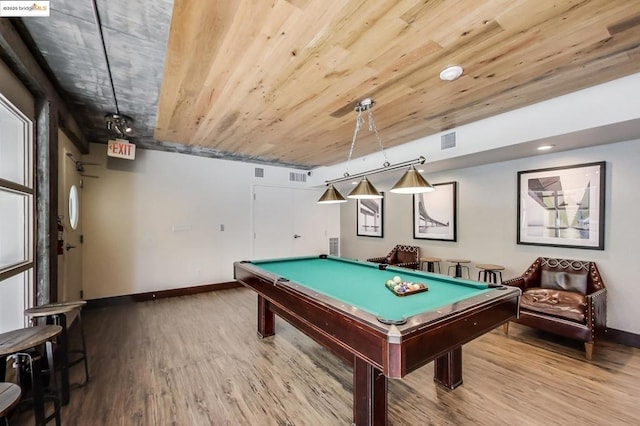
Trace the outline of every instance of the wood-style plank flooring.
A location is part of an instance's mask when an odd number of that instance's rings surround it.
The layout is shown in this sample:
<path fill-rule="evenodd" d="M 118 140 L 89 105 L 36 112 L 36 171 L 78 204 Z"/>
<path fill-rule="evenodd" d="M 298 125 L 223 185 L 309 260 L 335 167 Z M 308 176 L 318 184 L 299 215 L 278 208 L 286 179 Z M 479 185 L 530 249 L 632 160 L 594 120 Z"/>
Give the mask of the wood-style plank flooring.
<path fill-rule="evenodd" d="M 256 294 L 243 288 L 85 311 L 83 316 L 88 339 L 91 380 L 87 386 L 72 391 L 70 404 L 62 409 L 63 425 L 349 425 L 352 419 L 351 368 L 291 326 L 278 318 L 276 336 L 261 340 L 256 336 Z M 509 337 L 498 328 L 463 347 L 464 384 L 451 392 L 441 388 L 432 381 L 432 363 L 400 380 L 389 380 L 389 424 L 397 425 L 640 425 L 640 350 L 606 342 L 595 345 L 593 362 L 585 362 L 582 344 L 563 340 L 511 323 Z M 34 424 L 30 413 L 15 413 L 10 419 L 10 425 Z M 72 369 L 72 382 L 81 380 L 82 366 Z"/>

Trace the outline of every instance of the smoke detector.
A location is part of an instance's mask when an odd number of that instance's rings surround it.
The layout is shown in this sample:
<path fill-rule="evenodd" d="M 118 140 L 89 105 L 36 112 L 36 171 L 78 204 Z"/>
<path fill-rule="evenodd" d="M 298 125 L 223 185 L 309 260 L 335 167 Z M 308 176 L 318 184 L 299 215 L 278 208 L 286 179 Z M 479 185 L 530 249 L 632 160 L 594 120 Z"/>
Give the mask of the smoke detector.
<path fill-rule="evenodd" d="M 440 72 L 440 79 L 444 81 L 451 81 L 455 80 L 460 77 L 463 73 L 463 69 L 461 66 L 457 65 L 453 65 L 445 68 Z"/>

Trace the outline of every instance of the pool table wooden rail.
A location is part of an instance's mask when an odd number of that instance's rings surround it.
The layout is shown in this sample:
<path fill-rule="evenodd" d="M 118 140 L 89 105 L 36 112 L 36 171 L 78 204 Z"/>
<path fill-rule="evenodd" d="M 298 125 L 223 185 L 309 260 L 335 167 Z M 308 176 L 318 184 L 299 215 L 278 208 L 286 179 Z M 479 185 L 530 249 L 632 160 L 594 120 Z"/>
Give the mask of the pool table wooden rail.
<path fill-rule="evenodd" d="M 327 298 L 311 297 L 296 290 L 295 283 L 277 283 L 277 277 L 263 271 L 249 263 L 236 262 L 234 268 L 236 280 L 258 293 L 258 333 L 262 338 L 275 334 L 273 313 L 277 314 L 327 348 L 346 362 L 353 363 L 355 355 L 382 371 L 385 376 L 391 378 L 400 378 L 437 358 L 442 358 L 440 362 L 450 363 L 456 361 L 456 356 L 448 353 L 459 350 L 460 346 L 517 316 L 519 292 L 512 289 L 504 290 L 492 290 L 474 298 L 474 308 L 467 308 L 468 302 L 462 302 L 442 308 L 436 320 L 432 313 L 428 321 L 419 321 L 420 316 L 411 317 L 407 323 L 399 326 L 382 324 L 369 314 L 365 315 L 360 311 L 355 313 L 340 307 L 340 303 L 326 303 Z M 461 383 L 461 378 L 454 383 L 442 377 L 435 380 L 450 389 Z M 436 362 L 436 374 L 439 367 Z"/>
<path fill-rule="evenodd" d="M 382 331 L 376 331 L 349 316 L 341 315 L 334 309 L 318 301 L 303 295 L 287 286 L 276 285 L 268 278 L 260 278 L 242 268 L 236 268 L 236 280 L 247 287 L 252 288 L 258 295 L 258 335 L 263 338 L 275 334 L 275 325 L 272 313 L 276 313 L 282 318 L 347 362 L 351 364 L 355 355 L 382 369 L 383 359 L 381 348 L 381 344 L 386 338 Z"/>

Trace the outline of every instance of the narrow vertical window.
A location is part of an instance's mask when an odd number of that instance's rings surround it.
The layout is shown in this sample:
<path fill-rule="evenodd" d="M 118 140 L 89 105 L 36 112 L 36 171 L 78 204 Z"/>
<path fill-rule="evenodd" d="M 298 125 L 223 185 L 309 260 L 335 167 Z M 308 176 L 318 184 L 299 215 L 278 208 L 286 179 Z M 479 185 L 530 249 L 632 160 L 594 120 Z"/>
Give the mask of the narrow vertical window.
<path fill-rule="evenodd" d="M 34 266 L 34 201 L 33 178 L 33 123 L 0 94 L 0 332 L 25 327 L 24 309 L 29 307 L 33 292 Z"/>

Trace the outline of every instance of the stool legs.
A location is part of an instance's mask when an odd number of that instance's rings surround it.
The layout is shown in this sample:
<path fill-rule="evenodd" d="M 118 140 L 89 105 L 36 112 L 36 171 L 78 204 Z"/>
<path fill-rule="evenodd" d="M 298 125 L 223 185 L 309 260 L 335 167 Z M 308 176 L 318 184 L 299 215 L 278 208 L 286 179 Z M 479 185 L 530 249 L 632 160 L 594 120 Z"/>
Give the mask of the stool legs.
<path fill-rule="evenodd" d="M 52 399 L 54 407 L 54 411 L 50 416 L 46 417 L 44 401 L 45 401 L 45 393 L 43 383 L 41 361 L 42 357 L 39 352 L 35 351 L 30 353 L 17 353 L 13 355 L 17 381 L 21 388 L 25 388 L 25 384 L 21 383 L 23 371 L 28 371 L 31 384 L 31 389 L 36 426 L 45 425 L 54 418 L 56 426 L 61 426 L 60 405 L 60 400 L 56 394 L 49 395 L 46 397 Z M 46 342 L 46 351 L 48 355 L 49 371 L 51 383 L 55 387 L 55 374 L 53 368 L 53 351 L 51 342 Z"/>
<path fill-rule="evenodd" d="M 57 339 L 59 347 L 59 353 L 57 357 L 61 374 L 61 382 L 60 393 L 62 404 L 67 405 L 70 400 L 70 389 L 83 386 L 89 381 L 88 359 L 86 345 L 86 341 L 80 308 L 77 312 L 78 325 L 80 329 L 81 349 L 69 349 L 69 335 L 67 331 L 67 318 L 66 313 L 50 315 L 46 317 L 46 323 L 60 325 L 63 329 Z M 71 385 L 69 378 L 69 368 L 80 362 L 84 362 L 84 381 Z M 70 354 L 81 354 L 78 358 L 72 361 L 70 359 Z M 31 319 L 34 326 L 37 322 L 37 317 L 32 317 Z"/>
<path fill-rule="evenodd" d="M 498 284 L 498 273 L 500 278 L 500 279 L 499 283 L 502 284 L 502 275 L 501 271 L 492 270 L 486 269 L 485 269 L 478 272 L 478 281 L 480 281 L 482 274 L 482 280 L 489 283 L 493 283 Z"/>
<path fill-rule="evenodd" d="M 455 277 L 462 277 L 462 267 L 459 263 L 455 265 Z"/>
<path fill-rule="evenodd" d="M 427 264 L 427 268 L 426 271 L 431 273 L 435 273 L 435 266 L 437 265 L 439 274 L 441 273 L 440 268 L 440 262 L 429 261 L 425 261 L 423 262 Z"/>
<path fill-rule="evenodd" d="M 58 352 L 57 357 L 60 362 L 61 376 L 60 397 L 62 405 L 66 405 L 70 402 L 69 385 L 69 375 L 68 352 L 68 339 L 66 319 L 66 314 L 58 314 L 47 317 L 47 323 L 60 325 L 62 328 L 62 332 L 57 336 L 58 347 Z M 55 369 L 51 369 L 51 375 L 55 377 Z"/>
<path fill-rule="evenodd" d="M 468 279 L 470 279 L 470 275 L 469 268 L 470 267 L 462 265 L 458 263 L 459 264 L 454 265 L 450 265 L 449 268 L 448 273 L 450 273 L 451 268 L 455 268 L 455 273 L 454 277 L 457 278 L 463 278 L 463 268 L 466 269 L 467 273 Z"/>
<path fill-rule="evenodd" d="M 77 352 L 81 353 L 81 357 L 72 363 L 71 365 L 84 360 L 85 380 L 77 386 L 82 386 L 89 382 L 89 378 L 88 359 L 87 354 L 86 343 L 84 329 L 82 320 L 81 315 L 81 310 L 78 310 L 78 321 L 80 329 L 81 344 L 82 346 L 80 350 L 70 352 Z"/>

